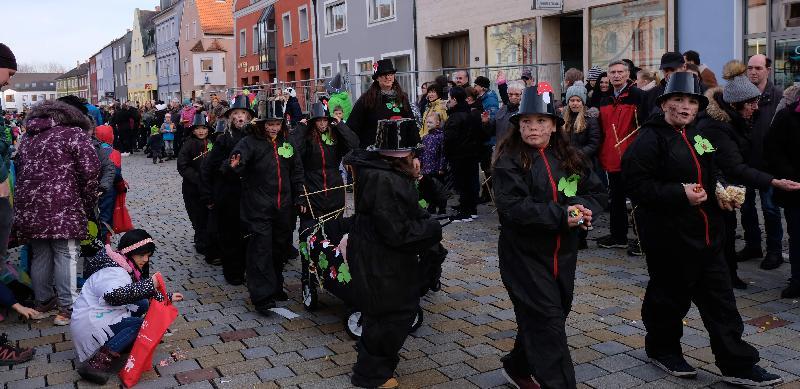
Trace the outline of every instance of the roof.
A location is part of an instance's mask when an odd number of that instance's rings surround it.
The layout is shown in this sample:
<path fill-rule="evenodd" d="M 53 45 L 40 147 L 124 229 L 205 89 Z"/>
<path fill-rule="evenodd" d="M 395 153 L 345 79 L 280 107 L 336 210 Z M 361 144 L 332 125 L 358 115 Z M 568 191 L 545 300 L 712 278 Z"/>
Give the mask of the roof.
<path fill-rule="evenodd" d="M 88 75 L 89 63 L 85 62 L 65 73 L 55 79 L 63 79 L 76 77 L 82 75 Z"/>
<path fill-rule="evenodd" d="M 0 88 L 3 91 L 8 89 L 12 89 L 18 92 L 41 91 L 55 91 L 56 87 L 55 80 L 62 74 L 58 73 L 16 73 L 5 87 Z"/>
<path fill-rule="evenodd" d="M 233 11 L 232 13 L 233 0 L 196 0 L 197 9 L 202 30 L 205 34 L 228 35 L 233 35 Z"/>

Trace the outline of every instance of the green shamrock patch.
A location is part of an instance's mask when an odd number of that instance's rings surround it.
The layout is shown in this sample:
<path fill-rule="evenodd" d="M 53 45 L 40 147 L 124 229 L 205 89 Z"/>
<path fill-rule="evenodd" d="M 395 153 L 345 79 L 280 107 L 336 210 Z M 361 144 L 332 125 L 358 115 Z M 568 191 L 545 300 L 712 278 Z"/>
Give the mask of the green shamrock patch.
<path fill-rule="evenodd" d="M 350 273 L 348 263 L 344 262 L 340 265 L 337 279 L 338 281 L 346 284 L 350 282 L 352 278 Z"/>
<path fill-rule="evenodd" d="M 323 141 L 326 145 L 330 146 L 334 146 L 334 142 L 331 136 L 330 132 L 326 132 L 321 135 L 322 142 Z"/>
<path fill-rule="evenodd" d="M 420 199 L 418 202 L 419 206 L 424 209 L 427 209 L 428 207 L 428 202 L 424 199 Z"/>
<path fill-rule="evenodd" d="M 563 192 L 565 196 L 569 197 L 573 197 L 577 194 L 578 184 L 580 176 L 576 174 L 574 174 L 566 178 L 562 177 L 559 181 L 558 186 L 558 190 Z"/>
<path fill-rule="evenodd" d="M 304 258 L 308 259 L 309 254 L 308 251 L 308 244 L 305 242 L 301 242 L 299 246 L 299 250 L 301 254 L 302 254 Z"/>
<path fill-rule="evenodd" d="M 322 251 L 319 255 L 319 260 L 318 262 L 320 267 L 323 268 L 327 268 L 329 262 L 328 262 L 326 254 L 323 252 Z"/>
<path fill-rule="evenodd" d="M 693 138 L 695 142 L 694 147 L 696 151 L 699 155 L 703 155 L 705 153 L 715 152 L 715 149 L 708 139 L 703 138 L 701 135 L 697 135 Z"/>
<path fill-rule="evenodd" d="M 393 102 L 386 103 L 386 107 L 396 113 L 398 113 L 402 110 L 400 109 L 404 106 L 401 104 L 399 104 L 395 101 L 391 101 Z"/>
<path fill-rule="evenodd" d="M 293 148 L 291 144 L 287 142 L 284 142 L 282 146 L 278 148 L 278 154 L 283 157 L 285 158 L 289 158 L 293 156 Z"/>
<path fill-rule="evenodd" d="M 206 146 L 206 149 L 209 153 L 213 148 L 213 144 L 212 142 L 208 142 Z"/>

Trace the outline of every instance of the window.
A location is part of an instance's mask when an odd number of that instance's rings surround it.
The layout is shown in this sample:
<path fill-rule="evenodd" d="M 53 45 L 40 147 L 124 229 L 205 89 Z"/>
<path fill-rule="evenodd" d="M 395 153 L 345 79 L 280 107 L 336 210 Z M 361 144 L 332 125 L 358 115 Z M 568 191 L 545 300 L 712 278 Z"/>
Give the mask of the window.
<path fill-rule="evenodd" d="M 469 39 L 468 35 L 460 35 L 443 39 L 441 45 L 442 67 L 465 68 L 469 66 Z M 492 45 L 497 45 L 493 43 L 489 36 L 487 36 L 487 48 L 491 49 Z M 535 48 L 535 44 L 533 44 L 531 48 Z M 502 59 L 502 56 L 501 56 L 496 59 Z M 489 65 L 494 65 L 491 61 Z M 535 52 L 533 54 L 535 58 Z"/>
<path fill-rule="evenodd" d="M 35 94 L 32 94 L 31 96 L 31 100 L 32 102 L 36 102 L 38 98 L 39 97 Z"/>
<path fill-rule="evenodd" d="M 395 17 L 395 0 L 368 0 L 369 8 L 369 23 L 374 23 L 391 19 Z"/>
<path fill-rule="evenodd" d="M 341 64 L 340 62 L 339 70 L 341 74 L 347 75 L 349 71 L 349 63 L 347 62 L 342 62 Z"/>
<path fill-rule="evenodd" d="M 184 59 L 183 66 L 183 70 L 184 74 L 187 73 L 188 73 L 188 59 Z"/>
<path fill-rule="evenodd" d="M 146 62 L 146 66 L 145 75 L 149 75 L 150 73 L 150 62 L 148 62 L 150 61 Z"/>
<path fill-rule="evenodd" d="M 326 29 L 326 34 L 330 34 L 345 31 L 347 27 L 346 12 L 346 5 L 345 1 L 337 1 L 325 5 Z"/>
<path fill-rule="evenodd" d="M 254 27 L 253 25 L 252 38 L 252 53 L 254 54 L 258 54 L 259 41 L 258 26 L 259 25 L 255 25 Z"/>
<path fill-rule="evenodd" d="M 213 70 L 213 60 L 210 58 L 205 58 L 201 59 L 201 71 L 204 72 L 212 72 Z"/>
<path fill-rule="evenodd" d="M 608 53 L 612 53 L 610 54 L 616 53 L 617 49 L 617 36 L 616 32 L 611 31 L 613 32 L 609 32 L 606 36 L 605 47 L 605 52 Z"/>
<path fill-rule="evenodd" d="M 373 61 L 371 60 L 365 60 L 367 61 L 363 61 L 357 62 L 358 70 L 359 74 L 369 74 L 373 72 Z"/>
<path fill-rule="evenodd" d="M 8 103 L 12 103 L 15 102 L 15 95 L 11 94 L 7 94 L 5 97 L 5 101 Z"/>
<path fill-rule="evenodd" d="M 332 73 L 332 66 L 330 65 L 323 65 L 325 66 L 321 66 L 321 70 L 320 72 L 322 77 L 324 78 L 331 77 Z"/>
<path fill-rule="evenodd" d="M 197 37 L 197 22 L 195 21 L 192 22 L 193 28 L 193 39 L 196 39 Z"/>
<path fill-rule="evenodd" d="M 33 88 L 36 88 L 37 84 L 35 82 L 31 84 L 32 89 Z"/>
<path fill-rule="evenodd" d="M 240 57 L 244 57 L 246 54 L 246 32 L 243 28 L 240 32 L 239 42 L 240 46 L 240 54 L 239 52 Z"/>
<path fill-rule="evenodd" d="M 298 16 L 300 40 L 302 42 L 309 40 L 309 28 L 308 11 L 306 6 L 298 8 Z"/>
<path fill-rule="evenodd" d="M 50 100 L 56 99 L 55 98 L 55 94 L 50 94 L 49 96 Z"/>
<path fill-rule="evenodd" d="M 625 2 L 590 8 L 589 33 L 590 40 L 589 47 L 590 60 L 588 64 L 604 67 L 612 61 L 621 58 L 629 58 L 641 68 L 658 68 L 661 55 L 665 53 L 667 33 L 660 32 L 660 28 L 667 32 L 667 0 L 636 0 Z"/>
<path fill-rule="evenodd" d="M 534 18 L 487 27 L 486 32 L 487 52 L 492 52 L 496 54 L 487 58 L 488 65 L 492 66 L 503 65 L 509 65 L 528 64 L 536 62 L 536 22 Z M 460 56 L 466 54 L 463 50 L 468 50 L 468 40 L 463 42 L 454 42 L 452 55 Z M 463 59 L 459 58 L 456 62 L 464 63 Z M 459 44 L 465 44 L 467 47 L 462 48 Z M 469 62 L 468 56 L 464 58 L 468 64 Z M 453 65 L 453 63 L 448 63 L 448 65 Z"/>
<path fill-rule="evenodd" d="M 289 12 L 282 14 L 282 26 L 283 42 L 284 46 L 289 46 L 292 42 L 291 19 L 291 14 Z"/>

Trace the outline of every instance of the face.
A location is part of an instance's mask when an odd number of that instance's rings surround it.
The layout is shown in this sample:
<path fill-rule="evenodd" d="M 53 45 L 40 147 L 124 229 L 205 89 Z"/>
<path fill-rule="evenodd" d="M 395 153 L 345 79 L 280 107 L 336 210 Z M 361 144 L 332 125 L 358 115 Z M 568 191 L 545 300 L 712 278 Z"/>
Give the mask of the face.
<path fill-rule="evenodd" d="M 750 81 L 754 84 L 759 85 L 766 82 L 769 74 L 769 68 L 766 67 L 766 57 L 762 55 L 755 55 L 748 60 L 747 71 L 747 75 Z"/>
<path fill-rule="evenodd" d="M 742 108 L 738 111 L 741 116 L 745 119 L 750 119 L 753 115 L 759 108 L 758 103 L 758 99 L 750 101 L 744 103 Z"/>
<path fill-rule="evenodd" d="M 464 71 L 457 71 L 454 77 L 455 84 L 458 86 L 462 86 L 466 85 L 468 81 L 468 77 L 466 72 Z"/>
<path fill-rule="evenodd" d="M 629 77 L 629 71 L 626 65 L 618 64 L 610 67 L 608 71 L 609 80 L 611 84 L 615 89 L 619 89 L 623 87 L 627 81 Z"/>
<path fill-rule="evenodd" d="M 544 148 L 548 146 L 551 136 L 556 130 L 555 122 L 552 118 L 544 115 L 536 114 L 531 115 L 524 115 L 519 120 L 519 129 L 523 142 L 528 145 L 535 148 Z"/>
<path fill-rule="evenodd" d="M 447 104 L 448 108 L 451 108 L 456 106 L 457 105 L 457 101 L 454 97 L 450 96 L 449 97 Z"/>
<path fill-rule="evenodd" d="M 479 85 L 475 85 L 474 88 L 478 94 L 479 96 L 484 94 L 486 90 L 486 89 Z"/>
<path fill-rule="evenodd" d="M 664 112 L 666 122 L 675 127 L 683 127 L 693 122 L 695 119 L 699 109 L 699 101 L 696 97 L 681 95 L 676 95 L 662 102 L 661 107 Z"/>
<path fill-rule="evenodd" d="M 137 266 L 140 269 L 149 262 L 151 254 L 152 253 L 148 253 L 146 254 L 134 254 L 131 256 L 134 262 Z"/>
<path fill-rule="evenodd" d="M 7 85 L 11 78 L 12 77 L 13 77 L 16 72 L 17 71 L 12 69 L 6 68 L 0 68 L 0 87 Z"/>
<path fill-rule="evenodd" d="M 432 90 L 427 93 L 427 98 L 429 102 L 432 102 L 438 99 L 439 98 L 438 93 L 434 90 Z"/>
<path fill-rule="evenodd" d="M 576 113 L 580 111 L 584 104 L 581 98 L 580 98 L 576 96 L 571 96 L 568 102 L 568 105 L 571 111 Z"/>
<path fill-rule="evenodd" d="M 599 82 L 600 88 L 600 89 L 602 92 L 606 92 L 609 90 L 610 86 L 610 82 L 608 77 L 602 77 Z"/>
<path fill-rule="evenodd" d="M 247 123 L 251 121 L 251 116 L 249 112 L 239 109 L 235 109 L 230 115 L 230 119 L 232 124 L 237 128 L 241 128 Z"/>
<path fill-rule="evenodd" d="M 521 101 L 522 91 L 518 89 L 509 88 L 507 92 L 509 101 L 510 104 L 514 105 L 518 105 Z"/>
<path fill-rule="evenodd" d="M 326 131 L 328 127 L 328 124 L 327 120 L 323 120 L 321 119 L 315 121 L 315 126 L 317 130 L 317 131 L 322 132 Z"/>
<path fill-rule="evenodd" d="M 265 126 L 267 134 L 271 139 L 275 139 L 280 131 L 282 127 L 282 121 L 274 120 L 270 121 L 268 121 Z"/>
<path fill-rule="evenodd" d="M 344 120 L 343 119 L 343 115 L 344 115 L 342 110 L 335 110 L 333 113 L 333 117 L 338 121 Z"/>
<path fill-rule="evenodd" d="M 171 120 L 171 114 L 167 113 L 166 115 L 165 113 L 165 122 L 170 122 Z"/>
<path fill-rule="evenodd" d="M 437 116 L 432 114 L 429 114 L 426 118 L 425 123 L 427 128 L 431 129 L 435 128 L 439 128 L 440 122 Z"/>
<path fill-rule="evenodd" d="M 475 103 L 475 101 L 471 96 L 467 96 L 466 100 L 467 104 L 471 105 Z"/>
<path fill-rule="evenodd" d="M 378 77 L 379 87 L 380 85 L 381 89 L 386 90 L 391 89 L 394 83 L 395 79 L 395 74 L 393 73 L 388 73 L 390 74 L 385 74 Z"/>
<path fill-rule="evenodd" d="M 207 138 L 208 134 L 209 131 L 207 127 L 199 126 L 200 127 L 196 127 L 193 131 L 193 134 L 199 139 L 203 140 L 203 139 Z"/>
<path fill-rule="evenodd" d="M 649 82 L 640 75 L 637 75 L 637 79 L 636 84 L 637 87 L 642 88 L 646 86 Z"/>

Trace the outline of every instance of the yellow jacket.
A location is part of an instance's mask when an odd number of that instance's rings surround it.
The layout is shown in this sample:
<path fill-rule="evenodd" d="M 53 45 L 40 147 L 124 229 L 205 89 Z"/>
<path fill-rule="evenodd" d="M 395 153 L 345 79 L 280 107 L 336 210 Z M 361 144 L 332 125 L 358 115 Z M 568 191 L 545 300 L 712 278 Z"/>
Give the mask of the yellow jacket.
<path fill-rule="evenodd" d="M 428 132 L 427 124 L 425 124 L 427 117 L 430 112 L 438 112 L 441 122 L 441 126 L 443 127 L 445 122 L 448 118 L 446 104 L 442 99 L 438 99 L 433 102 L 429 102 L 422 118 L 424 123 L 420 132 L 420 137 L 425 136 Z"/>

